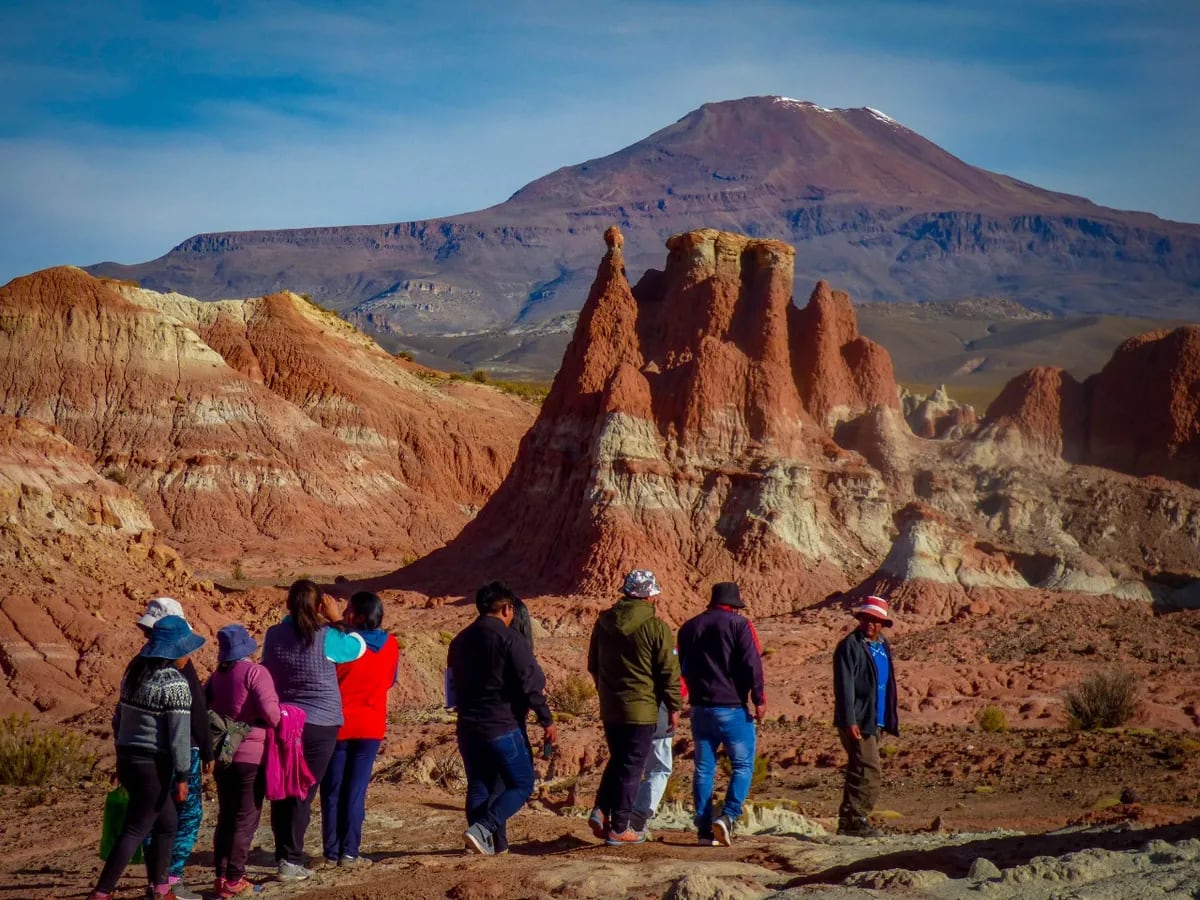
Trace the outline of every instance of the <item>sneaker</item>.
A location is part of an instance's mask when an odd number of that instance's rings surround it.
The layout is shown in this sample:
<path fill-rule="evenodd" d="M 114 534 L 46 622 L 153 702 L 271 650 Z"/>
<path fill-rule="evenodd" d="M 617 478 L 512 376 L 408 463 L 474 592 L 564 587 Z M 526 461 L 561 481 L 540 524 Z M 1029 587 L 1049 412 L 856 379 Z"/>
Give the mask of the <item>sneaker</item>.
<path fill-rule="evenodd" d="M 183 880 L 178 880 L 170 886 L 170 893 L 174 895 L 177 900 L 202 900 L 202 894 L 187 887 Z"/>
<path fill-rule="evenodd" d="M 718 842 L 711 831 L 704 832 L 699 832 L 697 836 L 697 844 L 700 846 L 718 846 Z"/>
<path fill-rule="evenodd" d="M 229 900 L 244 894 L 253 894 L 255 886 L 244 877 L 234 881 L 225 880 L 216 895 L 223 900 Z"/>
<path fill-rule="evenodd" d="M 722 815 L 713 822 L 713 833 L 716 844 L 727 846 L 731 846 L 734 827 L 732 820 L 728 816 Z"/>
<path fill-rule="evenodd" d="M 288 882 L 306 880 L 313 875 L 313 871 L 301 865 L 284 860 L 278 864 L 278 880 Z"/>
<path fill-rule="evenodd" d="M 489 830 L 480 823 L 476 823 L 468 828 L 463 834 L 466 849 L 470 852 L 478 853 L 482 855 L 494 855 L 495 853 L 493 837 Z"/>
<path fill-rule="evenodd" d="M 879 837 L 884 834 L 881 830 L 870 825 L 866 817 L 853 817 L 839 820 L 837 835 L 865 838 Z"/>
<path fill-rule="evenodd" d="M 598 839 L 605 840 L 608 824 L 605 814 L 598 808 L 594 808 L 591 813 L 588 820 L 588 824 L 594 836 Z"/>
<path fill-rule="evenodd" d="M 628 828 L 621 832 L 616 832 L 610 829 L 607 834 L 605 841 L 607 845 L 618 846 L 629 844 L 643 843 L 646 838 L 644 832 L 635 831 L 633 828 Z"/>
<path fill-rule="evenodd" d="M 344 855 L 337 861 L 337 865 L 342 868 L 351 868 L 366 867 L 372 865 L 372 861 L 368 857 Z"/>

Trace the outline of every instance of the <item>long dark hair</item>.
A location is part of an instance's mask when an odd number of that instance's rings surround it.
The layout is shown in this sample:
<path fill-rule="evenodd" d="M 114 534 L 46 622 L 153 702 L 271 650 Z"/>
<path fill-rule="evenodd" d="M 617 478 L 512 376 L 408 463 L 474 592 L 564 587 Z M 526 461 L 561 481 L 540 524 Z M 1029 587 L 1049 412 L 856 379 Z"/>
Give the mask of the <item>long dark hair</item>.
<path fill-rule="evenodd" d="M 146 678 L 152 673 L 173 664 L 172 660 L 148 657 L 139 654 L 132 659 L 128 665 L 123 676 L 121 691 L 123 697 L 129 697 L 136 693 Z"/>
<path fill-rule="evenodd" d="M 349 600 L 350 608 L 355 615 L 361 618 L 361 629 L 366 630 L 376 630 L 381 627 L 383 619 L 383 604 L 378 595 L 372 592 L 356 592 Z"/>
<path fill-rule="evenodd" d="M 318 586 L 310 580 L 302 579 L 292 584 L 289 590 L 287 602 L 293 625 L 304 642 L 310 645 L 324 623 L 320 613 L 322 594 Z"/>

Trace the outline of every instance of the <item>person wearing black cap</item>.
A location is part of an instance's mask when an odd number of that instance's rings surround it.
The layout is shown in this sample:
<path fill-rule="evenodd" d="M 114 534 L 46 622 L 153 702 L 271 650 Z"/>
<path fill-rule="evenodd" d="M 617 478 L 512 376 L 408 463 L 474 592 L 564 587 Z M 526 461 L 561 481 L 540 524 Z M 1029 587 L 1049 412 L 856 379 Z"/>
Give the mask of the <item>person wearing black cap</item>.
<path fill-rule="evenodd" d="M 735 821 L 740 817 L 753 775 L 756 747 L 755 722 L 760 722 L 765 714 L 765 696 L 760 647 L 753 625 L 739 612 L 746 607 L 736 582 L 714 583 L 708 610 L 684 623 L 679 632 L 678 648 L 682 675 L 688 686 L 695 757 L 694 799 L 699 843 L 731 845 Z M 732 771 L 721 815 L 714 820 L 712 795 L 717 749 L 723 745 L 731 761 Z"/>

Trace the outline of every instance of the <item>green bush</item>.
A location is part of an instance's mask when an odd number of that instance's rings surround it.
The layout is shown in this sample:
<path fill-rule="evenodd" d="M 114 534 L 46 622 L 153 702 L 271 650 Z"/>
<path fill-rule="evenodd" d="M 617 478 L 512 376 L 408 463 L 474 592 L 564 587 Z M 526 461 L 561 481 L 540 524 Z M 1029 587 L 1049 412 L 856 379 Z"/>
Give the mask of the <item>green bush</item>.
<path fill-rule="evenodd" d="M 1135 675 L 1123 670 L 1114 670 L 1109 672 L 1097 673 L 1086 678 L 1075 688 L 1066 693 L 1065 704 L 1070 723 L 1073 727 L 1085 730 L 1117 727 L 1132 718 L 1139 706 L 1139 692 Z"/>
<path fill-rule="evenodd" d="M 52 784 L 73 785 L 94 770 L 97 756 L 87 751 L 87 741 L 83 735 L 48 726 L 44 727 L 35 725 L 28 714 L 13 715 L 0 719 L 0 784 L 24 786 L 40 786 Z"/>
<path fill-rule="evenodd" d="M 755 792 L 769 774 L 769 764 L 765 756 L 757 754 L 755 756 L 750 788 L 751 792 Z M 718 768 L 728 778 L 732 773 L 732 763 L 728 756 L 723 752 L 718 755 Z"/>
<path fill-rule="evenodd" d="M 994 705 L 989 705 L 978 712 L 976 719 L 982 731 L 989 733 L 1002 733 L 1008 730 L 1006 715 L 1003 709 Z"/>
<path fill-rule="evenodd" d="M 565 713 L 574 716 L 583 716 L 590 710 L 591 701 L 598 695 L 589 677 L 577 674 L 570 674 L 562 681 L 554 684 L 547 689 L 546 696 L 552 711 Z"/>

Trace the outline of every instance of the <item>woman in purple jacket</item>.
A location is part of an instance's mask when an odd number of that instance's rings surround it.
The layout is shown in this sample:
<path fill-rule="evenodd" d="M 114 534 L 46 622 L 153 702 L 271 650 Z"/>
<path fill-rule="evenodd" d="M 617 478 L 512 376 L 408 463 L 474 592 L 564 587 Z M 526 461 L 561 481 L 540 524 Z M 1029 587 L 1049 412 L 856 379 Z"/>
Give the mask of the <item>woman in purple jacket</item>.
<path fill-rule="evenodd" d="M 253 891 L 253 886 L 245 877 L 246 863 L 253 838 L 258 826 L 265 792 L 265 750 L 268 728 L 275 728 L 280 722 L 279 702 L 271 673 L 251 658 L 258 645 L 241 624 L 232 624 L 218 630 L 218 667 L 208 681 L 206 692 L 210 710 L 252 727 L 235 750 L 230 763 L 218 765 L 216 776 L 219 810 L 214 839 L 215 893 L 224 900 Z"/>

